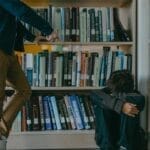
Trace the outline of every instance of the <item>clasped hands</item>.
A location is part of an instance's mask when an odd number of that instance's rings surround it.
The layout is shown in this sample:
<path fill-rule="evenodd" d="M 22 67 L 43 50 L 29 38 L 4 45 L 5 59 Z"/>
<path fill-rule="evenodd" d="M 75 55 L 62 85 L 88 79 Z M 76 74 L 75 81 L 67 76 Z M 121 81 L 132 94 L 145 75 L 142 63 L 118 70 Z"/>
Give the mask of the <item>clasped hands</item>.
<path fill-rule="evenodd" d="M 126 102 L 123 104 L 122 111 L 123 113 L 131 117 L 134 117 L 139 114 L 139 111 L 136 105 L 128 102 Z"/>
<path fill-rule="evenodd" d="M 51 42 L 55 42 L 59 40 L 58 33 L 55 31 L 53 31 L 50 35 L 46 36 L 37 36 L 34 41 L 34 42 L 38 44 L 39 42 L 44 40 L 45 41 Z"/>

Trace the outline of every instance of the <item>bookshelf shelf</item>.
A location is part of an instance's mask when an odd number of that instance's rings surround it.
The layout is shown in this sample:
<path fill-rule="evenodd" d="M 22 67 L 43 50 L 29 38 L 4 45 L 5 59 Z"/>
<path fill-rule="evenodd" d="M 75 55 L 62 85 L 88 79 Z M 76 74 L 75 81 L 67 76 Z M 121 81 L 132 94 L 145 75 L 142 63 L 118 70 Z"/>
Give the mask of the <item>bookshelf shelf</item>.
<path fill-rule="evenodd" d="M 7 149 L 41 149 L 65 149 L 74 149 L 72 148 L 78 149 L 83 148 L 87 148 L 87 144 L 89 149 L 91 148 L 95 148 L 97 147 L 94 140 L 94 130 L 61 130 L 59 131 L 45 131 L 29 132 L 25 132 L 11 133 L 11 134 L 8 140 L 8 145 Z"/>
<path fill-rule="evenodd" d="M 87 46 L 92 45 L 100 45 L 105 46 L 105 45 L 109 46 L 113 45 L 124 46 L 132 46 L 133 44 L 133 42 L 88 42 L 84 43 L 80 42 L 40 42 L 39 45 L 75 45 L 84 46 L 89 45 Z M 26 45 L 34 45 L 37 43 L 25 42 Z"/>
<path fill-rule="evenodd" d="M 87 7 L 92 7 L 90 6 L 95 7 L 104 6 L 119 7 L 124 7 L 128 5 L 131 1 L 132 0 L 85 0 L 87 1 L 83 0 L 56 0 L 58 1 L 54 0 L 34 0 L 36 1 L 28 0 L 24 0 L 24 2 L 32 6 L 47 6 L 49 4 L 56 6 L 62 6 L 60 7 L 67 6 L 78 6 L 82 7 L 86 6 Z"/>
<path fill-rule="evenodd" d="M 79 91 L 83 90 L 81 91 L 92 90 L 97 90 L 102 88 L 104 87 L 32 87 L 31 89 L 34 91 L 67 91 L 65 90 L 69 91 L 73 91 L 72 90 L 78 91 L 79 89 Z M 14 90 L 10 87 L 7 87 L 6 90 Z"/>

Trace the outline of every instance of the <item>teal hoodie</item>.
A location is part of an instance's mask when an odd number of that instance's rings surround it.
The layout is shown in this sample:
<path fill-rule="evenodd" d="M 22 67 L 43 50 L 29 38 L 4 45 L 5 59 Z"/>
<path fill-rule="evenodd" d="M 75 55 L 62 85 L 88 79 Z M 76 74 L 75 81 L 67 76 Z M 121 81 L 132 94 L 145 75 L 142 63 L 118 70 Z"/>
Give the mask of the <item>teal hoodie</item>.
<path fill-rule="evenodd" d="M 49 23 L 47 22 L 39 16 L 29 7 L 25 4 L 19 0 L 0 0 L 0 50 L 3 50 L 5 53 L 10 54 L 16 49 L 17 50 L 23 50 L 23 38 L 27 39 L 29 41 L 34 41 L 35 36 L 28 31 L 21 23 L 20 21 L 27 23 L 41 31 L 43 34 L 47 35 L 51 34 L 53 30 Z"/>

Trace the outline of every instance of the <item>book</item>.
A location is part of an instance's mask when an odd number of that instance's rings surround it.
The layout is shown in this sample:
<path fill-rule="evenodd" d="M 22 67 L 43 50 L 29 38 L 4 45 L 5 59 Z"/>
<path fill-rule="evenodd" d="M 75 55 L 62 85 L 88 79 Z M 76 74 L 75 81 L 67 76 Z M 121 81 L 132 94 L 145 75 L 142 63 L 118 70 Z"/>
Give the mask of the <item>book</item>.
<path fill-rule="evenodd" d="M 42 99 L 43 103 L 44 117 L 45 126 L 45 130 L 52 130 L 53 129 L 52 126 L 51 116 L 49 111 L 48 102 L 48 97 L 47 96 L 43 96 Z"/>
<path fill-rule="evenodd" d="M 56 98 L 55 96 L 51 96 L 50 98 L 52 106 L 54 113 L 55 120 L 56 122 L 57 130 L 61 130 L 62 129 L 61 125 L 60 118 L 57 105 Z"/>

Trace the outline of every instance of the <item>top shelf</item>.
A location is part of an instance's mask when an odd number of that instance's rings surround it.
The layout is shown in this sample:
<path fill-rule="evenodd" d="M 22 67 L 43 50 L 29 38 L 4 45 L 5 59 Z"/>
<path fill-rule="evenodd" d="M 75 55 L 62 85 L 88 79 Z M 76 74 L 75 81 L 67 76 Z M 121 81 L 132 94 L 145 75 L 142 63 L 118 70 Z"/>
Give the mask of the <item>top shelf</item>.
<path fill-rule="evenodd" d="M 49 4 L 54 5 L 52 6 L 64 7 L 71 6 L 88 7 L 104 7 L 102 6 L 109 7 L 125 7 L 132 1 L 130 0 L 23 0 L 25 3 L 29 5 L 35 7 L 33 6 L 38 7 L 44 7 L 48 5 Z"/>

